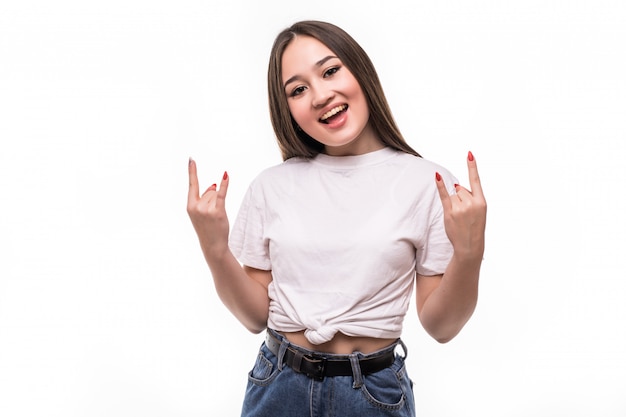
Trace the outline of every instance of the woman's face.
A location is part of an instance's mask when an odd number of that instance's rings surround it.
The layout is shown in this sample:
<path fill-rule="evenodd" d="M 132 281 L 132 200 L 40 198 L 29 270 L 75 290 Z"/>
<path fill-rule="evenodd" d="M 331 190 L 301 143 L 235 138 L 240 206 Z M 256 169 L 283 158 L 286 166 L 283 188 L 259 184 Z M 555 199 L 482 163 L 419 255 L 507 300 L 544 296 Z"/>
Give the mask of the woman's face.
<path fill-rule="evenodd" d="M 297 124 L 310 136 L 325 145 L 325 152 L 330 155 L 354 155 L 366 153 L 382 148 L 382 144 L 374 134 L 369 124 L 369 111 L 365 96 L 357 80 L 329 48 L 316 39 L 308 36 L 297 36 L 285 49 L 282 59 L 282 80 L 290 111 Z"/>

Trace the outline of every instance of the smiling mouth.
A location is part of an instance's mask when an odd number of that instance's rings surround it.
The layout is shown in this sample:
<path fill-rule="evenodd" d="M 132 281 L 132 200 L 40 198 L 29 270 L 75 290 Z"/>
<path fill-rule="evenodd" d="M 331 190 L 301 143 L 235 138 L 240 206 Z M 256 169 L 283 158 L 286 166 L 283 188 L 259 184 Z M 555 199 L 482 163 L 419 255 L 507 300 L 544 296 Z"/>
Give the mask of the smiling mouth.
<path fill-rule="evenodd" d="M 348 105 L 347 104 L 343 104 L 336 107 L 330 110 L 323 115 L 322 116 L 319 120 L 320 122 L 328 124 L 331 119 L 339 114 L 344 112 L 348 109 Z"/>

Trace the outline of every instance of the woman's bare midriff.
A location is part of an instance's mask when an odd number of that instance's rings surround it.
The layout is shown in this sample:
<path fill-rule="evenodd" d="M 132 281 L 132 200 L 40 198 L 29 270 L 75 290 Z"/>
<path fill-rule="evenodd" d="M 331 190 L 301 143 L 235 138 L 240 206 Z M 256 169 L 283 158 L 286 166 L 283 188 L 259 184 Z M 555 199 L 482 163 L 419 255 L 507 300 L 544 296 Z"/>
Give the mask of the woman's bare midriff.
<path fill-rule="evenodd" d="M 302 330 L 298 332 L 281 332 L 290 342 L 310 350 L 334 354 L 347 355 L 356 352 L 360 352 L 364 354 L 368 354 L 385 348 L 394 343 L 398 339 L 389 339 L 366 337 L 356 337 L 348 336 L 340 332 L 336 333 L 334 337 L 329 341 L 319 345 L 313 344 L 307 340 Z"/>

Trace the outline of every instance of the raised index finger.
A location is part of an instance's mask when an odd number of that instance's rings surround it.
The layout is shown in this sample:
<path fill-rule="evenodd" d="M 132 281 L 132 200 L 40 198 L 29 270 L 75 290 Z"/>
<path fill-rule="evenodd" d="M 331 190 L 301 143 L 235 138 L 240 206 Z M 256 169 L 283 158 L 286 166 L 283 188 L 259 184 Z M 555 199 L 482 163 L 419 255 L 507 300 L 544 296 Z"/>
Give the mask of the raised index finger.
<path fill-rule="evenodd" d="M 197 168 L 195 162 L 192 158 L 189 158 L 188 173 L 189 171 L 189 188 L 188 199 L 190 200 L 193 198 L 198 198 L 199 194 L 199 188 L 197 174 Z"/>
<path fill-rule="evenodd" d="M 475 158 L 471 151 L 468 154 L 467 162 L 468 166 L 468 170 L 469 180 L 470 185 L 472 194 L 477 195 L 483 196 L 483 193 L 479 175 Z"/>

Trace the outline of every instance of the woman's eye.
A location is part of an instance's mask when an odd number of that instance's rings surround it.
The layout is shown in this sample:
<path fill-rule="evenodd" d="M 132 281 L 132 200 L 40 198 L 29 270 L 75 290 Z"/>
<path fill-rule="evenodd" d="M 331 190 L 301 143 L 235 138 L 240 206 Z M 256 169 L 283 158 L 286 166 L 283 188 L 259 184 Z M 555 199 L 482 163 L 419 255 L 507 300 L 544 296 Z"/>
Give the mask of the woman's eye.
<path fill-rule="evenodd" d="M 291 92 L 290 96 L 293 97 L 301 94 L 304 92 L 305 88 L 304 86 L 301 86 L 296 88 Z"/>
<path fill-rule="evenodd" d="M 338 70 L 339 72 L 339 67 L 331 67 L 333 68 L 329 68 L 324 74 L 324 77 L 328 77 L 334 75 Z"/>

